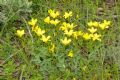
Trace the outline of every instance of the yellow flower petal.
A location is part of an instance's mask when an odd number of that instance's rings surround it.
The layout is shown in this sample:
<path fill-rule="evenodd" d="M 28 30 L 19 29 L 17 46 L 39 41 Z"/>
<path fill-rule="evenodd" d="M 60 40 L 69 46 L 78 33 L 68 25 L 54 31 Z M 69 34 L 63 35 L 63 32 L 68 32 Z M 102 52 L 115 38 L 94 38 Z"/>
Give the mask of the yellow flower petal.
<path fill-rule="evenodd" d="M 68 55 L 69 57 L 73 57 L 74 55 L 72 50 L 70 51 L 69 51 Z"/>
<path fill-rule="evenodd" d="M 52 43 L 50 48 L 49 49 L 50 52 L 53 53 L 55 52 L 55 45 Z"/>

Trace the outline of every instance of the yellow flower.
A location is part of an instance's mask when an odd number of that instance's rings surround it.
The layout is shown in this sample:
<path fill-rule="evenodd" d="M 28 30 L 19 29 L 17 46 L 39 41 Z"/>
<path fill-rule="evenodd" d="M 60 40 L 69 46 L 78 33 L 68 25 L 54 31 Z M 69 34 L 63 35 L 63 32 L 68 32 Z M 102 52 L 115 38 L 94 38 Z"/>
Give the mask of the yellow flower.
<path fill-rule="evenodd" d="M 90 21 L 89 23 L 88 21 L 88 26 L 91 27 L 98 27 L 99 26 L 99 22 L 95 21 L 94 22 Z"/>
<path fill-rule="evenodd" d="M 52 18 L 55 18 L 59 16 L 60 14 L 57 10 L 55 13 L 55 10 L 50 10 L 52 9 L 48 10 L 48 12 Z"/>
<path fill-rule="evenodd" d="M 32 31 L 36 31 L 35 32 L 41 27 L 37 26 L 34 26 L 36 27 L 32 27 Z"/>
<path fill-rule="evenodd" d="M 49 24 L 50 22 L 50 17 L 49 16 L 45 18 L 44 21 L 45 22 Z"/>
<path fill-rule="evenodd" d="M 91 32 L 92 33 L 94 33 L 98 30 L 96 28 L 92 27 L 87 30 Z"/>
<path fill-rule="evenodd" d="M 67 37 L 63 38 L 65 39 L 61 39 L 61 41 L 63 45 L 67 45 L 70 44 L 71 40 L 72 39 L 67 39 Z"/>
<path fill-rule="evenodd" d="M 67 24 L 69 29 L 72 29 L 77 25 L 73 26 L 75 25 L 73 23 L 69 24 L 70 23 Z"/>
<path fill-rule="evenodd" d="M 50 52 L 53 53 L 55 52 L 55 45 L 52 43 L 50 48 L 49 49 Z"/>
<path fill-rule="evenodd" d="M 59 28 L 64 31 L 64 30 L 68 30 L 68 23 L 64 22 L 63 22 L 61 27 Z"/>
<path fill-rule="evenodd" d="M 50 41 L 51 36 L 47 36 L 47 37 L 44 35 L 43 34 L 41 40 L 46 43 L 49 41 Z"/>
<path fill-rule="evenodd" d="M 69 23 L 63 22 L 62 24 L 64 27 L 68 27 L 69 25 Z"/>
<path fill-rule="evenodd" d="M 68 12 L 65 12 L 64 16 L 63 16 L 65 19 L 72 16 L 72 11 Z"/>
<path fill-rule="evenodd" d="M 102 30 L 106 29 L 106 25 L 104 23 L 100 23 L 102 24 L 99 24 L 99 26 Z"/>
<path fill-rule="evenodd" d="M 92 40 L 95 41 L 96 40 L 101 41 L 101 35 L 100 35 L 96 33 L 92 35 Z"/>
<path fill-rule="evenodd" d="M 50 20 L 50 23 L 56 26 L 60 21 L 57 19 L 53 20 Z"/>
<path fill-rule="evenodd" d="M 33 18 L 27 23 L 30 25 L 34 27 L 36 25 L 37 21 L 38 20 Z"/>
<path fill-rule="evenodd" d="M 73 30 L 68 30 L 70 31 L 66 30 L 65 29 L 64 34 L 65 34 L 70 37 L 73 33 Z"/>
<path fill-rule="evenodd" d="M 45 32 L 45 30 L 41 30 L 40 27 L 36 32 L 37 36 L 42 36 Z"/>
<path fill-rule="evenodd" d="M 99 24 L 99 27 L 103 30 L 107 28 L 109 28 L 110 22 L 111 21 L 104 20 L 103 23 Z"/>
<path fill-rule="evenodd" d="M 70 23 L 63 22 L 61 27 L 59 28 L 64 31 L 65 30 L 72 29 L 77 25 L 73 25 L 73 23 L 70 24 Z"/>
<path fill-rule="evenodd" d="M 69 57 L 73 57 L 74 55 L 72 50 L 70 51 L 69 51 L 68 55 Z"/>
<path fill-rule="evenodd" d="M 90 25 L 90 27 L 93 26 L 93 22 L 91 21 L 87 23 L 89 27 Z"/>
<path fill-rule="evenodd" d="M 34 27 L 32 27 L 32 31 L 34 31 L 37 35 L 38 36 L 42 36 L 45 32 L 45 30 L 40 30 L 42 29 L 38 26 Z"/>
<path fill-rule="evenodd" d="M 104 24 L 108 26 L 109 26 L 111 22 L 106 20 L 104 20 Z"/>
<path fill-rule="evenodd" d="M 81 31 L 76 31 L 74 33 L 73 31 L 73 36 L 75 39 L 79 39 L 77 38 L 83 34 Z"/>
<path fill-rule="evenodd" d="M 91 35 L 87 33 L 84 33 L 83 36 L 84 39 L 87 40 L 91 39 Z"/>
<path fill-rule="evenodd" d="M 94 21 L 93 24 L 94 27 L 98 27 L 99 26 L 99 22 Z"/>
<path fill-rule="evenodd" d="M 25 33 L 24 30 L 17 30 L 16 34 L 18 37 L 22 37 Z"/>

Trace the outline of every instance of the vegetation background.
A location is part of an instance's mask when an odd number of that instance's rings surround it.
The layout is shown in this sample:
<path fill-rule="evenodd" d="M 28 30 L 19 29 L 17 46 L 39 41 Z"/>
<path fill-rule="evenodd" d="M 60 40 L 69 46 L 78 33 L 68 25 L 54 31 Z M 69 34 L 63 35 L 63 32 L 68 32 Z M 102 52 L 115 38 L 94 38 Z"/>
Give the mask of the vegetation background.
<path fill-rule="evenodd" d="M 0 0 L 0 80 L 120 80 L 120 0 Z M 51 9 L 55 9 L 63 12 L 68 11 L 68 10 L 73 11 L 74 14 L 78 14 L 80 18 L 73 17 L 71 21 L 72 21 L 77 24 L 81 29 L 85 29 L 86 23 L 92 20 L 95 21 L 105 20 L 103 19 L 110 20 L 111 22 L 111 26 L 112 26 L 104 35 L 105 39 L 101 42 L 86 44 L 82 41 L 77 43 L 88 45 L 86 46 L 70 47 L 66 51 L 60 44 L 56 45 L 58 46 L 58 51 L 54 55 L 49 53 L 46 47 L 48 45 L 44 45 L 39 39 L 33 38 L 31 36 L 29 32 L 29 27 L 27 23 L 31 18 L 37 18 L 40 25 L 44 26 L 43 20 L 48 14 L 48 10 Z M 26 29 L 26 34 L 22 39 L 15 36 L 16 30 L 21 28 Z M 76 55 L 72 58 L 68 58 L 64 53 L 68 52 L 69 49 L 74 49 Z"/>

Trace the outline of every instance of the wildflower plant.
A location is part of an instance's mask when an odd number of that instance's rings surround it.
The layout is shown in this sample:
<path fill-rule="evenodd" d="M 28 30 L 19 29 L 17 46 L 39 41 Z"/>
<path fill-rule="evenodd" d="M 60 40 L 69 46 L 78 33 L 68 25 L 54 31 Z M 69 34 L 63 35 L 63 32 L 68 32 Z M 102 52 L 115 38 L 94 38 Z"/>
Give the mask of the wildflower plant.
<path fill-rule="evenodd" d="M 119 68 L 120 70 L 120 57 L 119 59 L 120 53 L 120 24 L 119 14 L 120 8 L 120 4 L 119 0 L 0 0 L 0 80 L 120 80 Z"/>
<path fill-rule="evenodd" d="M 72 22 L 68 19 L 71 18 L 74 16 L 78 16 L 79 15 L 75 15 L 72 11 L 65 12 L 61 12 L 57 10 L 53 10 L 52 9 L 48 10 L 48 15 L 44 17 L 45 18 L 41 21 L 40 22 L 44 24 L 40 25 L 42 24 L 39 24 L 39 20 L 37 18 L 33 18 L 30 20 L 29 20 L 27 24 L 29 25 L 30 29 L 32 34 L 35 34 L 32 39 L 37 40 L 33 42 L 35 48 L 34 49 L 34 54 L 31 56 L 35 56 L 32 59 L 32 61 L 36 63 L 37 65 L 40 64 L 40 66 L 44 65 L 44 67 L 41 67 L 43 72 L 47 71 L 49 73 L 48 71 L 52 71 L 52 68 L 48 66 L 52 66 L 51 63 L 47 63 L 47 61 L 45 63 L 42 61 L 46 60 L 51 60 L 49 62 L 55 59 L 56 60 L 53 64 L 58 67 L 60 71 L 65 71 L 67 67 L 71 67 L 70 68 L 71 71 L 73 66 L 70 66 L 65 63 L 66 62 L 65 58 L 70 61 L 69 64 L 73 64 L 72 59 L 78 58 L 82 53 L 82 49 L 80 48 L 86 47 L 90 53 L 95 50 L 94 49 L 93 46 L 97 46 L 97 44 L 99 49 L 99 44 L 101 44 L 104 37 L 102 33 L 103 30 L 110 28 L 111 22 L 106 20 L 101 21 L 103 22 L 93 21 L 87 22 L 87 25 L 85 29 L 79 29 L 81 28 L 76 29 L 77 25 L 79 25 L 80 24 L 75 24 L 75 22 Z M 24 37 L 25 33 L 22 31 L 17 30 L 17 36 L 22 37 Z M 87 67 L 83 67 L 84 72 L 86 68 Z M 40 47 L 40 50 L 37 48 Z M 41 63 L 43 62 L 44 64 Z M 89 56 L 88 54 L 87 56 Z"/>

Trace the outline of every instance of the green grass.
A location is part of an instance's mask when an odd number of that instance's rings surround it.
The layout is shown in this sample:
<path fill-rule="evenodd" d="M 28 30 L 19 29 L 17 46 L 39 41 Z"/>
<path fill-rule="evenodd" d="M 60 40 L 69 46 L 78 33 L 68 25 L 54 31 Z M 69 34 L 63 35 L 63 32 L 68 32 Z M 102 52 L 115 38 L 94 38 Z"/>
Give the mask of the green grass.
<path fill-rule="evenodd" d="M 6 19 L 2 22 L 0 18 L 0 80 L 24 80 L 22 79 L 29 80 L 119 80 L 120 78 L 120 44 L 120 1 L 118 0 L 114 2 L 116 3 L 110 3 L 105 0 L 30 0 L 28 1 L 32 1 L 32 3 L 31 8 L 32 12 L 28 12 L 22 11 L 20 13 L 16 11 L 23 9 L 24 9 L 24 5 L 23 8 L 18 7 L 17 10 L 16 9 L 12 11 L 13 13 L 4 12 Z M 73 11 L 73 15 L 74 15 L 69 21 L 69 22 L 73 22 L 78 25 L 79 30 L 80 29 L 85 30 L 87 29 L 87 23 L 90 21 L 102 21 L 106 19 L 111 21 L 111 28 L 109 28 L 106 32 L 102 32 L 104 38 L 103 38 L 101 42 L 95 42 L 85 41 L 80 38 L 79 40 L 74 40 L 74 42 L 70 45 L 66 47 L 62 46 L 59 40 L 60 39 L 65 37 L 61 35 L 61 34 L 56 37 L 53 42 L 57 45 L 55 53 L 49 53 L 48 48 L 50 47 L 50 43 L 46 44 L 43 43 L 36 35 L 36 34 L 31 31 L 30 27 L 27 22 L 32 18 L 37 18 L 38 20 L 38 25 L 43 28 L 41 29 L 45 29 L 48 31 L 47 35 L 51 35 L 55 32 L 55 28 L 50 28 L 54 26 L 52 26 L 44 23 L 43 20 L 48 14 L 48 9 L 54 9 L 58 10 L 62 12 L 69 11 Z M 26 34 L 21 38 L 18 38 L 15 34 L 17 29 L 25 29 Z M 67 53 L 72 49 L 74 52 L 74 57 L 72 58 L 68 58 Z M 77 20 L 76 15 L 80 15 L 78 19 Z M 14 7 L 10 7 L 11 11 Z M 9 11 L 10 10 L 5 10 L 5 11 Z M 59 31 L 56 33 L 59 34 Z M 2 6 L 1 4 L 0 2 L 0 6 Z M 98 9 L 102 8 L 102 10 Z M 28 9 L 30 8 L 25 8 Z M 0 15 L 1 17 L 1 12 Z"/>

